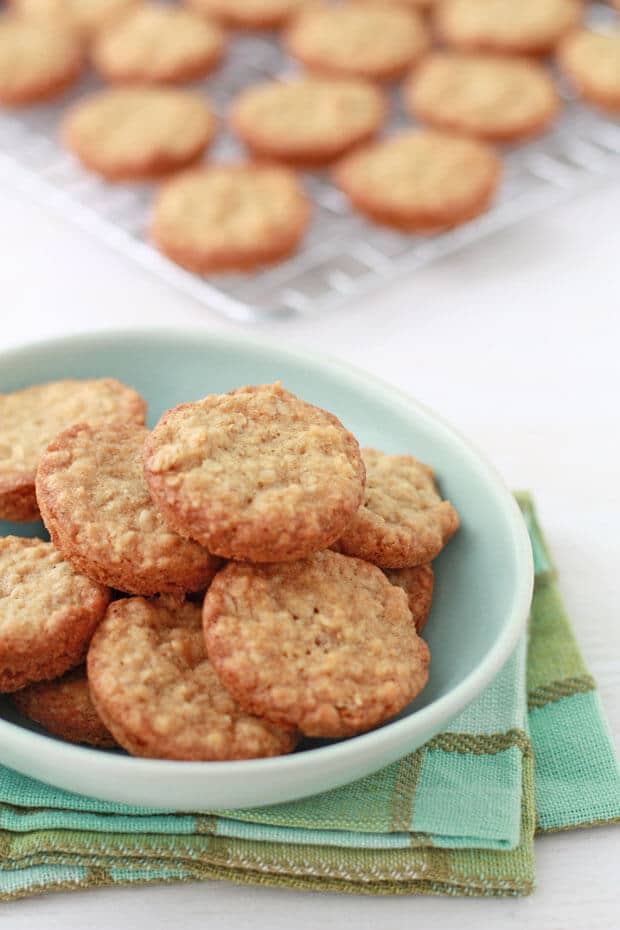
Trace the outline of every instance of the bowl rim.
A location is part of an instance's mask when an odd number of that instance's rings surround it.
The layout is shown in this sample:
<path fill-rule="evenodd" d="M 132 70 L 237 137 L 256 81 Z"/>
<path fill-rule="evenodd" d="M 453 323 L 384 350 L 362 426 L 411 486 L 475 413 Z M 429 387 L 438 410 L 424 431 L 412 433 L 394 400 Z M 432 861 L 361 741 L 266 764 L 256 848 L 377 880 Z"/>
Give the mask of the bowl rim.
<path fill-rule="evenodd" d="M 276 769 L 279 776 L 297 773 L 308 766 L 309 761 L 332 763 L 367 754 L 371 747 L 388 750 L 395 742 L 405 745 L 407 732 L 422 730 L 436 732 L 475 699 L 497 674 L 512 654 L 528 617 L 534 585 L 534 562 L 528 532 L 516 500 L 495 468 L 462 433 L 430 408 L 381 378 L 330 354 L 311 351 L 287 344 L 279 345 L 264 337 L 214 332 L 199 326 L 116 327 L 87 330 L 35 340 L 24 340 L 0 350 L 0 362 L 17 361 L 33 352 L 63 350 L 128 339 L 143 340 L 162 345 L 177 340 L 208 343 L 211 347 L 250 352 L 262 351 L 297 364 L 301 363 L 317 371 L 328 368 L 355 385 L 370 386 L 392 406 L 396 400 L 403 409 L 415 411 L 416 417 L 430 422 L 459 442 L 477 469 L 482 471 L 509 523 L 514 551 L 517 582 L 511 608 L 504 628 L 478 665 L 448 693 L 406 716 L 359 735 L 300 753 L 257 759 L 226 761 L 189 761 L 143 758 L 104 752 L 96 749 L 60 741 L 48 735 L 37 733 L 0 717 L 0 740 L 9 740 L 15 749 L 54 751 L 56 762 L 71 766 L 96 761 L 101 774 L 122 778 L 124 774 L 148 773 L 152 776 L 207 776 L 211 772 L 221 776 L 239 777 L 243 768 L 249 775 L 267 775 Z"/>

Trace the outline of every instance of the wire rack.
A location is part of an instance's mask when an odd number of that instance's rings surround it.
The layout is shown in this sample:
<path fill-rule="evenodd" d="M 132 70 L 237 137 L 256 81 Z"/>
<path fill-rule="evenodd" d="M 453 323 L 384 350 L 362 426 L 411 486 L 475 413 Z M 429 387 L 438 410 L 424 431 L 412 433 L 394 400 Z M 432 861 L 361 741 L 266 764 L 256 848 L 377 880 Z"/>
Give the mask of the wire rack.
<path fill-rule="evenodd" d="M 505 168 L 501 187 L 492 207 L 480 217 L 453 230 L 429 236 L 406 235 L 373 225 L 351 211 L 343 194 L 331 184 L 327 173 L 305 174 L 304 182 L 315 207 L 313 221 L 301 252 L 282 264 L 250 275 L 200 276 L 184 271 L 155 250 L 145 235 L 153 192 L 151 185 L 112 185 L 85 171 L 57 140 L 60 116 L 66 106 L 100 86 L 92 73 L 58 103 L 0 114 L 0 181 L 28 192 L 41 202 L 58 210 L 111 246 L 212 309 L 237 320 L 256 321 L 267 317 L 330 312 L 346 301 L 416 269 L 614 175 L 620 177 L 620 124 L 579 104 L 559 82 L 566 106 L 554 130 L 535 142 L 503 151 Z M 273 37 L 247 34 L 235 40 L 223 67 L 212 77 L 195 85 L 207 92 L 217 111 L 223 116 L 232 97 L 257 80 L 293 73 L 294 67 Z M 209 157 L 228 161 L 241 155 L 232 136 L 222 132 Z M 597 25 L 615 15 L 605 6 L 593 3 L 588 17 Z M 390 130 L 410 124 L 395 95 Z"/>

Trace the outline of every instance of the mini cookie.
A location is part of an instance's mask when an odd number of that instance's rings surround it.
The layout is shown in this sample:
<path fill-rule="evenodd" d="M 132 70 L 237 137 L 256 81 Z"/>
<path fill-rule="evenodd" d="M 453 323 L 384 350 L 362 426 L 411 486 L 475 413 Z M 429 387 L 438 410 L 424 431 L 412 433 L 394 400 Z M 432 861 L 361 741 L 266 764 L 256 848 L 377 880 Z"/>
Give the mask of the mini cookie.
<path fill-rule="evenodd" d="M 500 177 L 500 162 L 492 149 L 482 142 L 457 137 L 431 130 L 417 130 L 403 133 L 355 152 L 344 158 L 334 169 L 334 181 L 347 195 L 356 208 L 374 220 L 409 232 L 428 233 L 465 222 L 484 212 L 493 196 Z"/>
<path fill-rule="evenodd" d="M 273 29 L 284 25 L 299 8 L 304 0 L 185 0 L 186 4 L 196 12 L 200 14 L 211 16 L 227 27 L 245 29 Z"/>
<path fill-rule="evenodd" d="M 440 0 L 435 7 L 435 24 L 438 35 L 446 43 L 460 49 L 467 50 L 539 55 L 550 53 L 562 37 L 579 23 L 583 14 L 583 5 L 579 0 L 494 0 Z"/>
<path fill-rule="evenodd" d="M 405 103 L 410 112 L 420 120 L 440 129 L 462 133 L 491 141 L 517 141 L 542 132 L 558 112 L 559 98 L 552 80 L 543 67 L 527 59 L 438 52 L 427 57 L 413 74 L 404 89 Z"/>
<path fill-rule="evenodd" d="M 402 710 L 427 684 L 429 654 L 425 643 L 417 636 L 404 592 L 390 583 L 382 572 L 370 564 L 326 550 L 296 562 L 261 566 L 230 563 L 215 579 L 204 601 L 203 615 L 208 655 L 222 681 L 244 708 L 282 726 L 294 726 L 310 737 L 345 737 L 378 725 Z"/>
<path fill-rule="evenodd" d="M 114 82 L 154 83 L 183 82 L 201 78 L 215 68 L 224 53 L 225 42 L 223 33 L 219 26 L 186 10 L 170 6 L 144 4 L 101 32 L 97 37 L 92 49 L 93 64 L 105 79 Z"/>
<path fill-rule="evenodd" d="M 305 232 L 309 218 L 308 202 L 293 172 L 276 166 L 240 165 L 211 165 L 204 168 L 186 172 L 168 181 L 159 193 L 154 208 L 151 229 L 152 238 L 159 249 L 175 262 L 190 270 L 205 274 L 230 271 L 246 271 L 284 259 L 296 250 Z"/>
<path fill-rule="evenodd" d="M 97 32 L 138 5 L 141 0 L 12 0 L 12 5 L 18 13 L 30 19 L 40 18 L 64 22 L 78 32 L 81 37 L 87 40 L 91 40 Z"/>
<path fill-rule="evenodd" d="M 77 36 L 70 28 L 48 22 L 30 21 L 6 14 L 0 17 L 0 105 L 17 106 L 47 100 L 59 94 L 76 81 L 82 69 L 83 59 L 81 44 Z"/>
<path fill-rule="evenodd" d="M 558 61 L 561 68 L 579 93 L 584 99 L 605 110 L 612 112 L 620 112 L 620 29 L 616 28 L 601 32 L 580 29 L 569 35 L 561 44 L 558 51 Z"/>
<path fill-rule="evenodd" d="M 288 82 L 269 81 L 247 89 L 234 102 L 231 113 L 232 127 L 252 153 L 258 156 L 309 166 L 325 164 L 374 136 L 383 123 L 387 108 L 384 96 L 376 87 L 362 80 L 325 79 L 300 77 Z"/>
<path fill-rule="evenodd" d="M 293 560 L 325 547 L 339 537 L 358 508 L 363 497 L 364 469 L 358 444 L 335 416 L 296 397 L 278 384 L 242 388 L 223 395 L 210 395 L 198 402 L 182 404 L 165 413 L 146 442 L 144 450 L 144 472 L 154 500 L 172 528 L 207 545 L 211 551 L 223 557 L 261 562 Z"/>
<path fill-rule="evenodd" d="M 36 385 L 7 394 L 0 394 L 0 519 L 15 521 L 35 520 L 40 515 L 35 494 L 35 475 L 40 455 L 54 436 L 67 427 L 78 422 L 97 423 L 114 420 L 144 424 L 146 403 L 135 391 L 112 378 L 85 381 L 67 380 Z"/>
<path fill-rule="evenodd" d="M 64 138 L 69 146 L 86 167 L 112 180 L 149 178 L 186 166 L 199 158 L 211 142 L 216 130 L 216 121 L 206 103 L 198 96 L 177 89 L 146 87 L 124 87 L 100 92 L 81 101 L 67 112 L 63 125 Z"/>
<path fill-rule="evenodd" d="M 287 42 L 290 53 L 311 69 L 331 75 L 354 76 L 380 80 L 389 80 L 399 77 L 427 50 L 429 43 L 428 33 L 422 20 L 414 11 L 395 4 L 383 5 L 376 2 L 357 2 L 334 7 L 321 4 L 311 5 L 297 16 L 287 32 Z"/>
<path fill-rule="evenodd" d="M 0 538 L 0 692 L 12 692 L 32 682 L 55 678 L 82 661 L 95 628 L 103 616 L 110 599 L 110 591 L 76 571 L 51 544 L 40 540 L 9 536 Z"/>
<path fill-rule="evenodd" d="M 460 519 L 451 504 L 441 499 L 434 482 L 432 469 L 408 455 L 388 455 L 373 449 L 363 449 L 363 455 L 367 477 L 365 500 L 338 542 L 338 551 L 364 559 L 383 568 L 405 568 L 424 564 L 436 557 L 458 528 Z"/>
<path fill-rule="evenodd" d="M 132 598 L 118 601 L 111 605 L 89 649 L 87 663 L 91 695 L 97 711 L 119 743 L 132 755 L 155 758 L 215 761 L 273 756 L 292 751 L 297 741 L 296 734 L 278 728 L 243 711 L 220 682 L 206 654 L 199 606 L 170 598 L 154 599 Z"/>
<path fill-rule="evenodd" d="M 37 722 L 52 734 L 62 739 L 73 743 L 84 744 L 105 748 L 113 748 L 117 744 L 98 716 L 91 699 L 85 670 L 82 666 L 67 673 L 61 678 L 31 685 L 14 693 L 11 701 L 23 715 Z"/>
<path fill-rule="evenodd" d="M 407 595 L 409 608 L 412 614 L 417 633 L 421 633 L 426 623 L 431 607 L 434 584 L 434 573 L 430 564 L 426 564 L 415 567 L 389 570 L 384 571 L 391 584 L 401 587 Z"/>
<path fill-rule="evenodd" d="M 59 434 L 50 444 L 41 458 L 36 479 L 36 490 L 42 517 L 54 543 L 75 568 L 100 582 L 125 592 L 143 594 L 166 592 L 177 594 L 206 588 L 220 564 L 205 549 L 171 531 L 153 504 L 143 477 L 141 457 L 147 430 L 138 426 L 118 424 L 94 426 L 79 424 Z"/>

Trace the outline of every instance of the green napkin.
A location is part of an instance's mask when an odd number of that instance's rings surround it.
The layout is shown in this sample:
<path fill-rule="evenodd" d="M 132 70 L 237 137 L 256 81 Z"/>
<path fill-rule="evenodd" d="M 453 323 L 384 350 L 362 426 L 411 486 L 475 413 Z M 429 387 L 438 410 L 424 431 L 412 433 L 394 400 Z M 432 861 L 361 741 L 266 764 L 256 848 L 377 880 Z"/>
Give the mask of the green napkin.
<path fill-rule="evenodd" d="M 374 894 L 516 895 L 531 892 L 534 881 L 533 833 L 620 820 L 620 774 L 594 684 L 584 666 L 557 591 L 551 561 L 528 495 L 518 496 L 530 532 L 537 575 L 526 656 L 525 636 L 493 684 L 444 731 L 423 747 L 376 774 L 339 789 L 297 802 L 258 809 L 185 814 L 133 808 L 69 794 L 0 766 L 0 898 L 8 899 L 52 890 L 138 883 L 219 878 L 262 884 Z"/>

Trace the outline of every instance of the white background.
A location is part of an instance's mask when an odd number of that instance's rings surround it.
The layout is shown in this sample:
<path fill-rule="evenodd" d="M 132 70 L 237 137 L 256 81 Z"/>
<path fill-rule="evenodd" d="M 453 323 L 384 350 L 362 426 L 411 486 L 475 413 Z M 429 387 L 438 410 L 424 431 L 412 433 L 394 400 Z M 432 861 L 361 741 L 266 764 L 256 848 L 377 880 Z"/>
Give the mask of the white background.
<path fill-rule="evenodd" d="M 451 420 L 495 463 L 511 486 L 532 489 L 561 574 L 561 585 L 585 657 L 598 681 L 617 743 L 620 732 L 620 614 L 618 608 L 620 553 L 619 407 L 620 403 L 620 185 L 590 194 L 494 236 L 328 318 L 261 325 L 258 334 L 336 354 L 398 385 Z M 433 926 L 433 930 L 531 926 L 537 930 L 618 930 L 620 826 L 548 836 L 537 841 L 538 889 L 529 899 L 478 900 L 421 898 L 372 899 L 252 888 L 216 883 L 58 894 L 1 906 L 0 928 L 108 928 L 112 926 L 233 930 L 303 930 L 330 926 L 359 930 Z M 72 331 L 137 325 L 188 324 L 209 329 L 248 330 L 215 316 L 59 219 L 5 189 L 0 194 L 0 350 L 18 342 Z"/>

